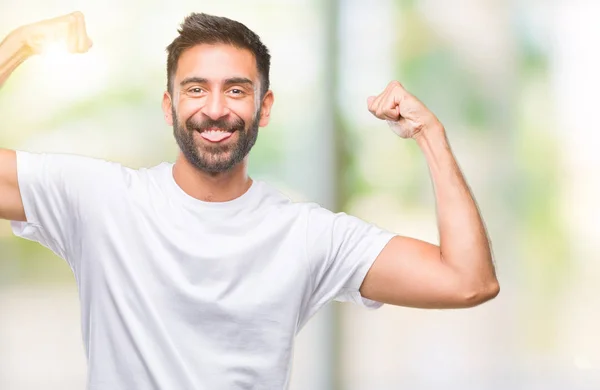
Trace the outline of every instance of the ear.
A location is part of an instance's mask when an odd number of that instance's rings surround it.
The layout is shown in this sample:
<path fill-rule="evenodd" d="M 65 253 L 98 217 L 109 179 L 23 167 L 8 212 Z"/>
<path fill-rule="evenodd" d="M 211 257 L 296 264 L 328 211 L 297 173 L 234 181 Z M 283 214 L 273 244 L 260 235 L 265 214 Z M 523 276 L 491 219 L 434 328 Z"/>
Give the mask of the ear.
<path fill-rule="evenodd" d="M 268 125 L 270 120 L 270 114 L 271 108 L 274 102 L 274 95 L 272 91 L 268 90 L 262 100 L 261 115 L 259 123 L 259 127 L 264 127 Z"/>
<path fill-rule="evenodd" d="M 172 109 L 172 100 L 170 95 L 168 91 L 165 91 L 162 102 L 162 108 L 164 113 L 165 121 L 166 121 L 168 125 L 172 126 L 173 124 Z"/>

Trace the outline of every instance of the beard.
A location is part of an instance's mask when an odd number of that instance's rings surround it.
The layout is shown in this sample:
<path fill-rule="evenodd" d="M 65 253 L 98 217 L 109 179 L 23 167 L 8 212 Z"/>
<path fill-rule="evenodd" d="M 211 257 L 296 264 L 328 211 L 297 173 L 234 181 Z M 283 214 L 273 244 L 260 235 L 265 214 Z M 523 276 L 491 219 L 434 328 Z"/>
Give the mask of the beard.
<path fill-rule="evenodd" d="M 212 174 L 227 172 L 245 159 L 257 140 L 261 109 L 257 111 L 250 126 L 246 127 L 245 122 L 240 118 L 229 121 L 223 119 L 215 120 L 208 118 L 200 122 L 189 118 L 184 125 L 179 121 L 174 109 L 172 108 L 174 136 L 181 151 L 188 162 L 201 171 Z M 237 140 L 233 142 L 222 143 L 212 143 L 195 139 L 194 134 L 199 133 L 211 128 L 215 128 L 237 134 Z M 231 137 L 235 137 L 233 133 Z"/>

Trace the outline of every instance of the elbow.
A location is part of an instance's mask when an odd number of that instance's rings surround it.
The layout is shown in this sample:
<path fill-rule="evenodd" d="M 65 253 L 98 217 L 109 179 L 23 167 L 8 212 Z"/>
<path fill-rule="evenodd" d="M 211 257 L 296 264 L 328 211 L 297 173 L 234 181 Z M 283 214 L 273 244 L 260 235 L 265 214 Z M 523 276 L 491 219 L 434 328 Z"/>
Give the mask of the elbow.
<path fill-rule="evenodd" d="M 469 288 L 463 296 L 463 298 L 465 305 L 464 307 L 474 307 L 491 300 L 495 298 L 499 294 L 500 290 L 500 286 L 498 281 L 495 277 L 493 280 L 484 283 L 480 283 L 475 287 Z"/>

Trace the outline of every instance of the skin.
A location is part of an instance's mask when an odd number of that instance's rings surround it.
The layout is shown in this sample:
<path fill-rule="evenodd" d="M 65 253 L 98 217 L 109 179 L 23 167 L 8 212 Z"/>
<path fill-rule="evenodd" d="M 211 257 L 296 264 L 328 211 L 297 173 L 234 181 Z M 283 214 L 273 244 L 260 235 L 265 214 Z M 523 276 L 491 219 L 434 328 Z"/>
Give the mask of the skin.
<path fill-rule="evenodd" d="M 479 210 L 449 145 L 444 127 L 432 112 L 397 81 L 392 81 L 379 95 L 367 98 L 367 108 L 376 118 L 386 121 L 393 132 L 401 138 L 415 141 L 428 164 L 435 192 L 440 246 L 408 237 L 396 236 L 384 248 L 368 272 L 360 289 L 364 297 L 387 304 L 425 308 L 459 308 L 475 306 L 494 298 L 499 292 L 489 241 Z M 221 202 L 235 199 L 247 191 L 252 182 L 247 173 L 247 149 L 259 128 L 268 125 L 274 98 L 271 90 L 261 97 L 255 58 L 249 51 L 226 45 L 198 45 L 185 51 L 180 58 L 175 76 L 172 94 L 165 92 L 162 104 L 166 122 L 173 127 L 177 141 L 185 147 L 176 160 L 173 172 L 175 181 L 187 194 L 200 200 Z M 0 81 L 6 80 L 15 68 L 38 49 L 39 38 L 64 39 L 73 53 L 84 53 L 91 46 L 81 14 L 73 14 L 19 28 L 0 44 Z M 26 221 L 18 186 L 15 152 L 0 148 L 0 218 Z M 206 126 L 237 130 L 230 138 L 217 146 L 202 139 L 199 132 Z"/>

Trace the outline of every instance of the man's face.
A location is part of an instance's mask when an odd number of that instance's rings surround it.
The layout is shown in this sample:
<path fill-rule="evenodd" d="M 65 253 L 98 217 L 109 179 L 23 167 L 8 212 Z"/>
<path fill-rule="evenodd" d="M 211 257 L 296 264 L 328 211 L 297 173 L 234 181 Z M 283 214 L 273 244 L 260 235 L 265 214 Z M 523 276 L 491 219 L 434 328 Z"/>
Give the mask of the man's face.
<path fill-rule="evenodd" d="M 163 109 L 168 122 L 173 125 L 174 135 L 183 154 L 190 163 L 200 170 L 209 173 L 218 173 L 227 171 L 243 161 L 255 143 L 258 133 L 258 127 L 268 124 L 270 108 L 273 100 L 270 90 L 261 101 L 259 93 L 260 89 L 260 82 L 255 59 L 250 51 L 224 44 L 208 45 L 204 44 L 192 47 L 182 53 L 173 82 L 173 93 L 170 97 L 166 92 L 163 101 Z"/>

